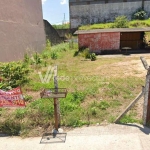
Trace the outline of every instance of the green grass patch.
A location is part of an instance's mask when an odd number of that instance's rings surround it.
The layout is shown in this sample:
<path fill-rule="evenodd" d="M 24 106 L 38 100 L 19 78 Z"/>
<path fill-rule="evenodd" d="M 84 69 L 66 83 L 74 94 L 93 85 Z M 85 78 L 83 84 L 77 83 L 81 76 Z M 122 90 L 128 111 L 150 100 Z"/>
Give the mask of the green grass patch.
<path fill-rule="evenodd" d="M 79 26 L 79 30 L 84 30 L 99 29 L 103 29 L 114 28 L 114 23 L 97 23 L 99 24 L 88 25 L 84 25 L 80 27 Z M 128 26 L 129 28 L 144 27 L 150 27 L 150 19 L 145 19 L 147 20 L 135 20 L 129 21 Z"/>
<path fill-rule="evenodd" d="M 57 25 L 51 25 L 56 29 L 69 29 L 70 28 L 70 24 L 68 23 L 69 24 Z"/>
<path fill-rule="evenodd" d="M 137 119 L 135 119 L 136 115 L 136 113 L 134 112 L 130 112 L 130 113 L 125 115 L 121 118 L 120 123 L 138 123 L 141 122 Z"/>

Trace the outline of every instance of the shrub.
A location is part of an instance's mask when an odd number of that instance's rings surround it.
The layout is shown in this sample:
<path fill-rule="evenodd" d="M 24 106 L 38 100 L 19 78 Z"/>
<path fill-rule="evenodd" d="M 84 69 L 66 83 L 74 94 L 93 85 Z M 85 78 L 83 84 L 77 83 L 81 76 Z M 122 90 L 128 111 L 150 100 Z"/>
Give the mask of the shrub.
<path fill-rule="evenodd" d="M 96 59 L 96 55 L 97 54 L 94 53 L 90 54 L 90 57 L 91 61 L 95 61 Z"/>
<path fill-rule="evenodd" d="M 86 59 L 90 59 L 90 53 L 89 48 L 84 48 L 86 49 L 83 49 L 81 53 L 83 53 L 81 55 Z"/>
<path fill-rule="evenodd" d="M 52 59 L 56 60 L 58 57 L 58 56 L 57 52 L 53 51 L 51 53 L 51 59 Z"/>
<path fill-rule="evenodd" d="M 117 18 L 116 16 L 113 26 L 112 24 L 112 28 L 127 28 L 128 26 L 128 20 L 126 16 L 118 16 Z"/>
<path fill-rule="evenodd" d="M 5 120 L 1 125 L 0 130 L 5 133 L 11 135 L 19 135 L 19 133 L 21 129 L 21 124 L 19 122 L 13 121 L 15 120 L 8 118 L 10 119 Z"/>
<path fill-rule="evenodd" d="M 1 81 L 1 85 L 3 89 L 9 89 L 17 87 L 21 85 L 23 85 L 29 81 L 29 78 L 27 77 L 30 70 L 29 70 L 28 66 L 27 66 L 24 64 L 20 62 L 11 62 L 9 63 L 4 63 L 0 65 L 0 69 L 1 71 L 0 76 L 4 79 Z"/>
<path fill-rule="evenodd" d="M 134 13 L 133 12 L 132 19 L 144 20 L 146 17 L 147 13 L 141 8 L 139 9 Z"/>
<path fill-rule="evenodd" d="M 33 56 L 34 60 L 35 60 L 35 64 L 41 64 L 42 63 L 42 59 L 40 55 L 39 53 L 38 55 L 37 51 Z"/>
<path fill-rule="evenodd" d="M 28 54 L 27 53 L 24 55 L 24 59 L 23 62 L 25 63 L 29 63 L 30 62 L 30 58 Z"/>

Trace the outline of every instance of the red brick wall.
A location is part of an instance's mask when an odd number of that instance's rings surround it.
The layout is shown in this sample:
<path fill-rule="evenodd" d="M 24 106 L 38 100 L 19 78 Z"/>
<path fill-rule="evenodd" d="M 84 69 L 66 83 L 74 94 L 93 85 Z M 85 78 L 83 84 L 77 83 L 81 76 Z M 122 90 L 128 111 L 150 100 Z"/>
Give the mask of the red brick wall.
<path fill-rule="evenodd" d="M 45 43 L 45 35 L 43 23 L 42 8 L 41 0 L 1 0 L 0 3 L 0 62 L 7 61 L 17 60 L 22 59 L 26 50 L 42 51 L 40 50 L 42 50 Z"/>
<path fill-rule="evenodd" d="M 79 46 L 80 48 L 85 47 L 87 47 L 91 49 L 89 50 L 96 52 L 100 52 L 102 50 L 116 50 L 120 49 L 120 33 L 116 32 L 111 32 L 113 33 L 97 33 L 83 34 L 79 34 L 78 36 Z"/>

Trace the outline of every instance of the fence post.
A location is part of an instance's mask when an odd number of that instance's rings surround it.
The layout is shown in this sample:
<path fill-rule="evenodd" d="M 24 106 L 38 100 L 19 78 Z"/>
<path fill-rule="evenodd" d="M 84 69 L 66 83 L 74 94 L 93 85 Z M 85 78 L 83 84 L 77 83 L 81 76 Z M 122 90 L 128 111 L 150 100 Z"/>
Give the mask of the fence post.
<path fill-rule="evenodd" d="M 143 113 L 143 125 L 147 125 L 145 124 L 149 123 L 150 119 L 150 68 L 147 62 L 144 57 L 140 57 L 140 58 L 142 62 L 144 67 L 147 71 L 146 79 L 145 84 L 144 98 Z"/>
<path fill-rule="evenodd" d="M 150 104 L 150 88 L 149 90 L 150 86 L 150 70 L 148 69 L 146 77 L 145 87 L 144 98 L 143 113 L 143 124 L 146 125 L 150 120 L 150 106 L 147 104 Z"/>

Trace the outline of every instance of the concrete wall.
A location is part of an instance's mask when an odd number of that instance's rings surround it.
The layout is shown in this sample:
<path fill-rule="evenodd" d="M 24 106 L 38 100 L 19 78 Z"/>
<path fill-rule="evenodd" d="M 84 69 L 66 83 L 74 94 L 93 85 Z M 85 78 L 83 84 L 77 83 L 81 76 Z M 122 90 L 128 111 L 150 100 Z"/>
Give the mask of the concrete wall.
<path fill-rule="evenodd" d="M 114 20 L 117 16 L 125 15 L 129 18 L 127 19 L 131 19 L 131 16 L 137 9 L 142 7 L 142 0 L 133 0 L 125 2 L 121 1 L 113 0 L 101 0 L 97 1 L 91 0 L 80 0 L 80 2 L 76 0 L 70 0 L 70 16 L 71 28 L 75 28 L 79 26 L 79 25 L 92 24 L 102 22 L 110 22 Z M 145 10 L 150 13 L 150 1 L 145 1 L 144 6 L 145 6 Z"/>
<path fill-rule="evenodd" d="M 51 44 L 54 45 L 61 43 L 63 40 L 59 35 L 57 32 L 50 23 L 46 20 L 44 20 L 45 31 L 46 35 L 46 39 L 50 40 Z"/>
<path fill-rule="evenodd" d="M 45 44 L 45 35 L 43 23 L 42 8 L 41 0 L 1 0 L 0 3 L 0 62 L 17 60 L 22 59 L 26 50 L 30 50 L 41 51 L 43 48 Z"/>
<path fill-rule="evenodd" d="M 76 32 L 76 27 L 75 29 L 56 29 L 57 32 L 61 38 L 66 39 L 65 36 L 67 34 L 74 34 L 75 30 Z"/>
<path fill-rule="evenodd" d="M 44 20 L 45 31 L 46 35 L 46 39 L 50 40 L 51 44 L 54 45 L 58 44 L 66 40 L 66 34 L 72 34 L 77 30 L 75 29 L 56 29 L 46 20 Z"/>

